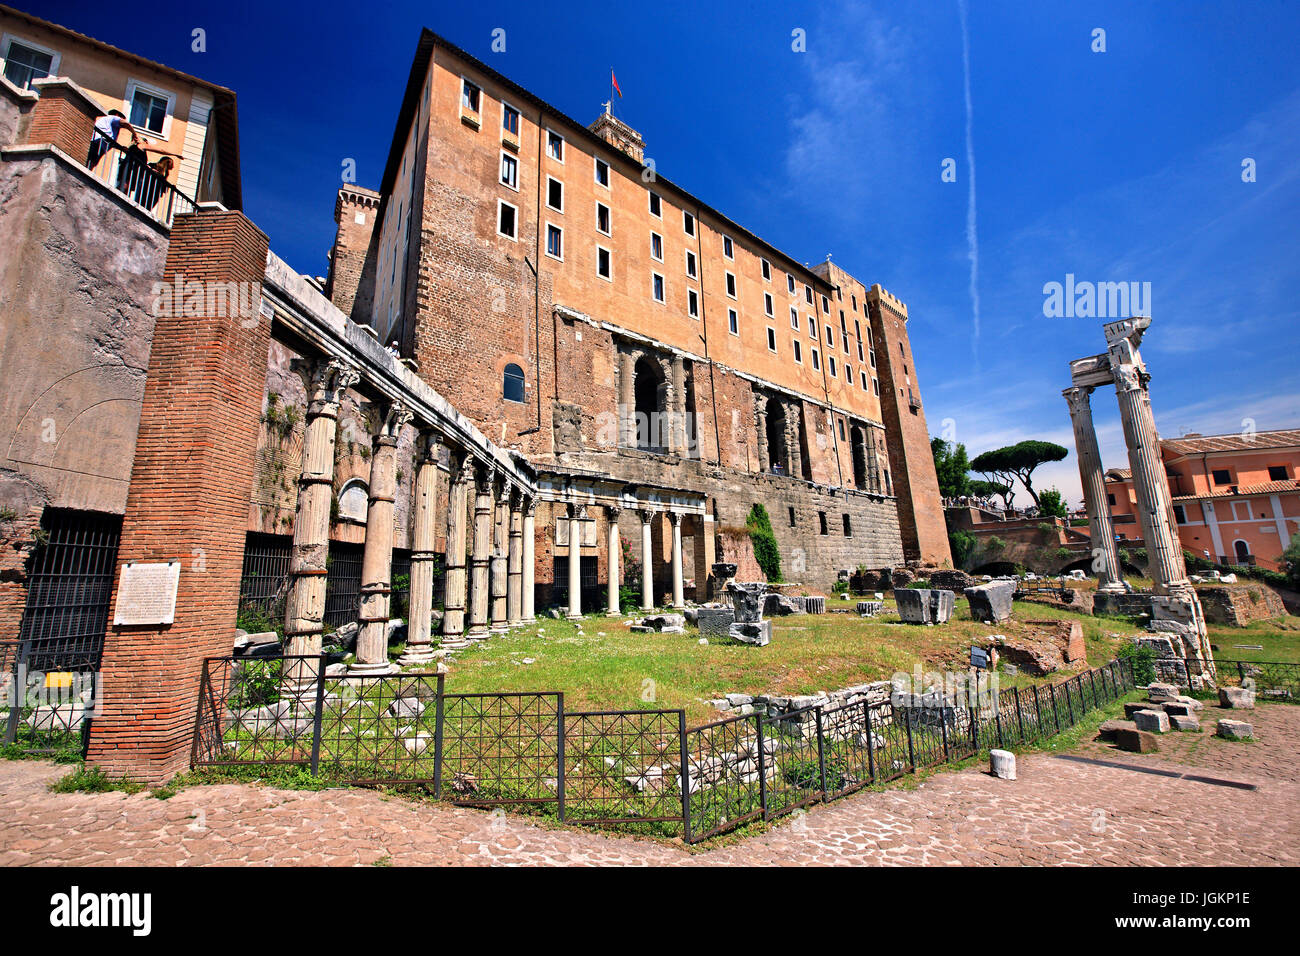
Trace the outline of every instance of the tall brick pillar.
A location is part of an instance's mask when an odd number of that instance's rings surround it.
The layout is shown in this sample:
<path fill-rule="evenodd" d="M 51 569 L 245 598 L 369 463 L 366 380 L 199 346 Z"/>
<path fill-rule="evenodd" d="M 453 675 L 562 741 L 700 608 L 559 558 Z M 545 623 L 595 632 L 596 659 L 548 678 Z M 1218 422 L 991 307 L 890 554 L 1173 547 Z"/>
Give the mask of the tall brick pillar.
<path fill-rule="evenodd" d="M 268 362 L 269 324 L 260 318 L 207 313 L 226 310 L 194 305 L 198 297 L 187 296 L 184 311 L 204 313 L 158 317 L 152 342 L 134 460 L 123 525 L 114 609 L 118 603 L 122 566 L 129 562 L 182 562 L 173 624 L 109 627 L 102 662 L 102 692 L 91 728 L 88 762 L 110 773 L 158 783 L 188 768 L 203 658 L 231 654 L 243 557 L 248 505 L 254 482 L 254 457 Z M 253 301 L 259 301 L 268 248 L 268 238 L 240 213 L 201 207 L 196 213 L 176 216 L 163 276 L 166 282 L 253 283 Z"/>

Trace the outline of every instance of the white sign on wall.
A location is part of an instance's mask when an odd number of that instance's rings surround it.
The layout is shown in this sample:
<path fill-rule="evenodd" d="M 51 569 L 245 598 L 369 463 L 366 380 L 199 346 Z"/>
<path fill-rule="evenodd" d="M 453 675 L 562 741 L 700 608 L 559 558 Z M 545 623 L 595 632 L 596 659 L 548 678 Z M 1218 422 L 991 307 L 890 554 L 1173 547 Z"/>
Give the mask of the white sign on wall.
<path fill-rule="evenodd" d="M 126 563 L 121 570 L 114 620 L 114 625 L 140 625 L 172 624 L 174 620 L 180 570 L 180 560 L 161 563 Z"/>

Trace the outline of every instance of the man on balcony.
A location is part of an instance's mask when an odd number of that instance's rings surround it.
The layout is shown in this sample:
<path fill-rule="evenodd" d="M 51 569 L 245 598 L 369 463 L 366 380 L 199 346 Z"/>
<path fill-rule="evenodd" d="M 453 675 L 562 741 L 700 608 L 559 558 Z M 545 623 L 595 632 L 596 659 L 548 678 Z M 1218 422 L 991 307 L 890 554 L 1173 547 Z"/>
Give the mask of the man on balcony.
<path fill-rule="evenodd" d="M 134 128 L 119 110 L 111 110 L 107 114 L 96 119 L 86 163 L 87 168 L 93 171 L 99 162 L 116 142 L 121 129 L 125 128 L 130 132 L 132 145 L 137 145 L 139 140 Z"/>

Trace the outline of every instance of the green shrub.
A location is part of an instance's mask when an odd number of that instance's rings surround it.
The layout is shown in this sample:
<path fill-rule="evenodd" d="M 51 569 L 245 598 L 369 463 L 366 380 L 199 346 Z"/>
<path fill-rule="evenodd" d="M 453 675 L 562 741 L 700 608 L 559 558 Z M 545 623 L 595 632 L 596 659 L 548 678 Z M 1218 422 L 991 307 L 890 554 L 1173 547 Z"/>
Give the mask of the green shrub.
<path fill-rule="evenodd" d="M 1120 647 L 1116 657 L 1131 659 L 1135 685 L 1146 685 L 1154 682 L 1156 678 L 1154 662 L 1157 658 L 1156 650 L 1148 645 L 1140 645 L 1130 642 Z"/>
<path fill-rule="evenodd" d="M 769 582 L 781 582 L 780 552 L 767 511 L 761 503 L 754 503 L 746 520 L 746 526 L 754 552 L 756 561 Z"/>
<path fill-rule="evenodd" d="M 949 532 L 950 549 L 955 567 L 965 567 L 976 550 L 976 540 L 974 535 L 966 531 L 958 529 Z"/>

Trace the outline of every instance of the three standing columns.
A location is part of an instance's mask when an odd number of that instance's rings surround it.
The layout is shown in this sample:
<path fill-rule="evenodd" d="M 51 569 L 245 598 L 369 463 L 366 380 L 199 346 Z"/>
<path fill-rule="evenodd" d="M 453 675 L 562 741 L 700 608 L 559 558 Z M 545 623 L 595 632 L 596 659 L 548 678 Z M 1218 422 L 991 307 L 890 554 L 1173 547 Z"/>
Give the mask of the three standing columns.
<path fill-rule="evenodd" d="M 322 646 L 330 520 L 338 411 L 343 393 L 360 379 L 359 371 L 338 360 L 296 360 L 293 370 L 302 376 L 309 396 L 290 568 L 291 581 L 285 609 L 285 632 L 290 656 L 319 654 Z"/>
<path fill-rule="evenodd" d="M 652 528 L 652 522 L 655 516 L 655 512 L 645 509 L 639 511 L 641 522 L 642 599 L 641 609 L 646 611 L 654 609 L 654 574 Z"/>
<path fill-rule="evenodd" d="M 568 610 L 567 617 L 572 620 L 581 618 L 581 534 L 582 520 L 585 516 L 585 508 L 575 503 L 568 505 L 569 528 L 568 565 Z"/>
<path fill-rule="evenodd" d="M 1091 386 L 1073 386 L 1062 391 L 1070 410 L 1085 506 L 1089 519 L 1091 544 L 1094 557 L 1093 569 L 1098 574 L 1100 591 L 1125 591 L 1105 488 L 1101 457 L 1093 423 L 1090 402 Z"/>
<path fill-rule="evenodd" d="M 391 589 L 391 573 L 396 489 L 397 447 L 400 431 L 413 417 L 411 411 L 399 402 L 392 402 L 384 411 L 378 431 L 373 440 L 365 540 L 361 571 L 359 629 L 355 659 L 348 671 L 355 673 L 388 673 L 396 669 L 388 660 L 387 644 Z"/>
<path fill-rule="evenodd" d="M 685 609 L 683 571 L 683 560 L 681 527 L 682 517 L 681 513 L 669 511 L 668 516 L 672 530 L 671 561 L 672 585 L 672 606 L 676 609 Z"/>
<path fill-rule="evenodd" d="M 608 530 L 608 583 L 607 616 L 616 617 L 620 615 L 619 589 L 620 581 L 620 566 L 621 548 L 618 519 L 622 509 L 618 506 L 606 506 Z"/>
<path fill-rule="evenodd" d="M 466 547 L 467 543 L 467 514 L 469 506 L 469 489 L 474 477 L 475 466 L 472 458 L 463 452 L 453 451 L 450 462 L 450 477 L 444 587 L 444 613 L 440 646 L 449 650 L 466 647 L 465 632 L 467 596 Z"/>
<path fill-rule="evenodd" d="M 491 467 L 479 464 L 476 468 L 473 536 L 470 569 L 469 626 L 465 636 L 469 640 L 482 640 L 489 636 L 490 582 L 490 557 L 493 527 L 493 471 Z"/>
<path fill-rule="evenodd" d="M 405 650 L 398 662 L 403 666 L 428 663 L 434 658 L 431 632 L 436 552 L 436 511 L 439 435 L 433 429 L 426 429 L 419 435 L 416 453 L 416 467 L 414 479 L 408 634 Z"/>

